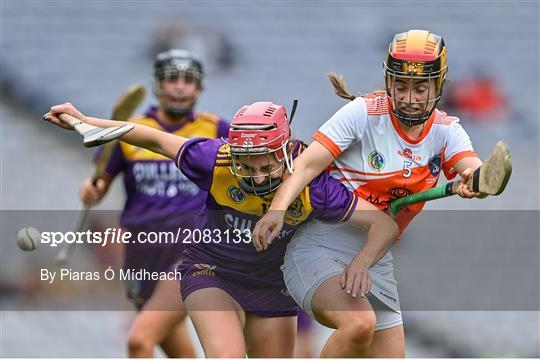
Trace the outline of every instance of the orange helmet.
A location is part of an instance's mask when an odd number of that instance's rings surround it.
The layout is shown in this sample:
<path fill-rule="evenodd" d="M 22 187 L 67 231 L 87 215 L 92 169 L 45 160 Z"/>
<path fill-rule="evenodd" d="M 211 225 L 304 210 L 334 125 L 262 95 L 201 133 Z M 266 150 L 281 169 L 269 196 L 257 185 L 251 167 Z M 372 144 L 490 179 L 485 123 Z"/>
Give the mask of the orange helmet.
<path fill-rule="evenodd" d="M 443 86 L 447 72 L 447 51 L 442 37 L 425 30 L 411 30 L 396 35 L 389 46 L 386 63 L 384 63 L 386 91 L 391 103 L 393 113 L 399 121 L 408 126 L 422 124 L 431 116 L 442 94 Z M 427 99 L 420 101 L 413 101 L 413 89 L 415 81 L 423 80 L 428 82 Z M 397 99 L 395 95 L 396 83 L 408 82 L 409 95 L 408 99 Z M 431 91 L 433 82 L 435 82 L 435 94 Z"/>

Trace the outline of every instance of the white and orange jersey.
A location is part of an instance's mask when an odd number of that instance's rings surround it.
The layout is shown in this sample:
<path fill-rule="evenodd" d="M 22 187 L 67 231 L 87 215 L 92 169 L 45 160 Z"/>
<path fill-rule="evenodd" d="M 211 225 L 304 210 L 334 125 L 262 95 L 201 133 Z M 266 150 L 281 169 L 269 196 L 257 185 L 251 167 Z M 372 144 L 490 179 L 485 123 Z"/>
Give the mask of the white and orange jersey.
<path fill-rule="evenodd" d="M 336 159 L 330 169 L 332 176 L 340 180 L 352 191 L 382 210 L 386 210 L 389 202 L 397 198 L 435 187 L 442 169 L 448 179 L 454 178 L 457 174 L 452 167 L 458 161 L 466 157 L 478 157 L 474 151 L 469 137 L 459 123 L 459 118 L 449 116 L 441 111 L 435 110 L 430 119 L 426 122 L 420 138 L 412 140 L 401 130 L 395 117 L 390 114 L 388 100 L 385 95 L 365 98 L 357 98 L 341 108 L 314 134 L 313 138 L 327 148 Z M 397 221 L 402 231 L 412 219 L 423 207 L 424 203 L 411 206 L 398 214 Z"/>

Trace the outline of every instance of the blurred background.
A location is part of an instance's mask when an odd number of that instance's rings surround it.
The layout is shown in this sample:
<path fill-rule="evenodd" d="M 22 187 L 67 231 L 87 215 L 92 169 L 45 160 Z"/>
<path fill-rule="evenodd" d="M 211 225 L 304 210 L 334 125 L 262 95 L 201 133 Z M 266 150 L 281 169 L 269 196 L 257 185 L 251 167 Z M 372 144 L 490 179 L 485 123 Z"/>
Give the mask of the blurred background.
<path fill-rule="evenodd" d="M 92 173 L 92 151 L 82 147 L 76 134 L 59 130 L 40 120 L 52 104 L 72 101 L 84 114 L 107 118 L 116 99 L 131 83 L 145 84 L 150 95 L 139 112 L 156 100 L 151 96 L 152 64 L 157 52 L 173 47 L 186 48 L 200 54 L 207 71 L 204 91 L 196 109 L 211 111 L 229 119 L 241 105 L 267 99 L 290 107 L 294 98 L 301 101 L 292 127 L 297 137 L 305 140 L 345 102 L 334 94 L 325 74 L 333 70 L 344 75 L 350 90 L 360 94 L 382 87 L 384 54 L 394 34 L 413 28 L 427 29 L 444 37 L 448 50 L 449 80 L 440 108 L 460 118 L 481 157 L 485 158 L 498 139 L 507 140 L 513 156 L 513 176 L 503 196 L 480 201 L 452 198 L 428 204 L 396 249 L 397 277 L 404 294 L 407 288 L 407 265 L 416 260 L 416 277 L 440 267 L 440 261 L 417 250 L 444 251 L 451 260 L 447 272 L 465 268 L 458 258 L 465 253 L 475 224 L 450 226 L 451 239 L 441 249 L 438 237 L 440 211 L 490 213 L 481 225 L 491 229 L 490 235 L 499 246 L 488 256 L 474 259 L 492 284 L 508 302 L 491 307 L 465 306 L 403 305 L 408 357 L 540 357 L 540 258 L 538 213 L 540 208 L 539 181 L 539 5 L 538 1 L 378 2 L 333 1 L 329 2 L 275 1 L 251 3 L 240 1 L 139 1 L 135 2 L 71 1 L 1 1 L 1 198 L 1 352 L 1 356 L 125 357 L 125 341 L 133 313 L 118 282 L 94 288 L 72 282 L 52 290 L 39 282 L 39 267 L 50 266 L 57 249 L 42 248 L 30 254 L 18 251 L 15 241 L 17 229 L 32 224 L 39 228 L 39 214 L 54 213 L 57 229 L 66 229 L 79 206 L 77 194 L 80 183 Z M 38 304 L 57 290 L 89 303 L 108 299 L 114 302 L 113 311 L 100 311 L 99 305 L 61 312 Z M 76 265 L 92 269 L 117 262 L 122 249 L 114 249 L 105 254 L 84 247 L 76 249 Z M 99 209 L 118 210 L 123 206 L 123 191 L 119 180 Z M 483 282 L 475 278 L 466 292 L 456 291 L 454 283 L 438 284 L 456 298 L 467 298 L 473 292 L 482 292 Z M 329 332 L 316 326 L 312 350 L 317 354 Z M 519 275 L 502 281 L 494 270 L 515 270 Z M 437 300 L 437 293 L 420 286 L 413 288 Z M 116 224 L 113 216 L 102 216 L 100 224 Z"/>

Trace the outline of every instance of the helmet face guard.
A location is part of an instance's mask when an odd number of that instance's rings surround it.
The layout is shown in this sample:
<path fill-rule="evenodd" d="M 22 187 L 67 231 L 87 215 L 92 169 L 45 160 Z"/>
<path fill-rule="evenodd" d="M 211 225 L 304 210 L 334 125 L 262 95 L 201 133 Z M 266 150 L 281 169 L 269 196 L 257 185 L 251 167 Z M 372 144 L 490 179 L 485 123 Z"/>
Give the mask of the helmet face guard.
<path fill-rule="evenodd" d="M 273 192 L 281 185 L 283 172 L 287 169 L 291 174 L 293 170 L 292 153 L 289 149 L 290 128 L 285 109 L 282 105 L 277 105 L 270 102 L 258 102 L 247 106 L 243 106 L 235 115 L 231 123 L 228 140 L 231 162 L 230 172 L 237 178 L 240 187 L 248 194 L 263 195 Z"/>
<path fill-rule="evenodd" d="M 387 96 L 391 101 L 391 106 L 393 114 L 399 121 L 409 127 L 424 123 L 429 119 L 441 97 L 447 71 L 446 60 L 446 48 L 441 37 L 422 30 L 411 30 L 406 33 L 397 34 L 389 47 L 387 60 L 384 64 L 385 84 Z M 422 101 L 414 101 L 419 96 L 413 95 L 415 87 L 420 82 L 427 82 L 427 93 L 421 95 Z M 396 86 L 405 86 L 408 90 L 408 96 L 396 96 Z"/>
<path fill-rule="evenodd" d="M 393 113 L 399 121 L 410 127 L 411 126 L 422 124 L 429 119 L 441 97 L 443 89 L 439 87 L 439 75 L 440 71 L 426 76 L 420 76 L 402 72 L 393 71 L 387 68 L 385 63 L 385 74 L 386 90 L 388 98 L 392 101 L 392 109 Z M 414 87 L 419 82 L 423 82 L 427 82 L 426 86 L 428 90 L 424 100 L 416 102 L 413 98 Z M 404 99 L 398 99 L 396 96 L 396 87 L 400 85 L 407 86 L 409 95 Z"/>
<path fill-rule="evenodd" d="M 291 169 L 292 163 L 292 158 L 289 162 L 289 156 L 287 153 L 287 146 L 288 142 L 285 142 L 280 150 L 270 150 L 268 146 L 263 146 L 255 148 L 240 148 L 230 147 L 230 156 L 232 161 L 231 172 L 238 180 L 239 185 L 245 193 L 256 195 L 264 195 L 274 191 L 282 184 L 282 175 L 285 169 Z M 269 170 L 264 174 L 258 175 L 254 174 L 255 163 L 262 164 L 261 168 L 265 168 Z M 278 153 L 284 154 L 281 157 Z"/>
<path fill-rule="evenodd" d="M 198 91 L 195 95 L 191 94 L 187 94 L 181 90 L 172 91 L 163 89 L 163 83 L 177 82 L 180 78 L 186 84 L 190 84 L 195 83 L 198 90 L 202 90 L 202 82 L 204 75 L 201 62 L 189 52 L 184 50 L 174 49 L 158 54 L 154 66 L 153 88 L 155 95 L 159 100 L 165 111 L 172 116 L 185 116 L 191 111 L 197 101 Z M 193 97 L 192 101 L 187 105 L 180 105 L 163 101 L 163 98 L 169 97 L 179 101 L 187 96 Z"/>

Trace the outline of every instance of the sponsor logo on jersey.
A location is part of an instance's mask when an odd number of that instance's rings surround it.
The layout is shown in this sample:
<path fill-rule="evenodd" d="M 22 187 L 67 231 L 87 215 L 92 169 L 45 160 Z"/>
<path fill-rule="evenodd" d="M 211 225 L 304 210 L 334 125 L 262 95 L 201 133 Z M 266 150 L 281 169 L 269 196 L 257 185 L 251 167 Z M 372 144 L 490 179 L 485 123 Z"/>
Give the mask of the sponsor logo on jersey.
<path fill-rule="evenodd" d="M 384 168 L 385 164 L 385 160 L 383 155 L 379 152 L 375 150 L 369 154 L 368 159 L 369 164 L 372 169 L 376 171 L 380 171 Z"/>
<path fill-rule="evenodd" d="M 384 211 L 386 211 L 388 207 L 388 202 L 389 204 L 390 200 L 381 200 L 380 196 L 377 194 L 370 193 L 367 197 L 366 200 L 372 204 L 378 207 Z"/>
<path fill-rule="evenodd" d="M 301 216 L 302 214 L 303 204 L 301 200 L 297 198 L 293 202 L 289 207 L 288 210 L 289 213 L 292 217 L 297 218 Z"/>
<path fill-rule="evenodd" d="M 199 187 L 192 182 L 182 173 L 178 169 L 173 161 L 161 161 L 135 161 L 131 171 L 136 183 L 136 188 L 137 192 L 148 196 L 173 198 L 177 196 L 185 196 L 186 194 L 194 196 L 201 191 Z"/>
<path fill-rule="evenodd" d="M 227 225 L 230 229 L 237 230 L 241 231 L 242 232 L 245 230 L 252 230 L 253 222 L 253 220 L 240 216 L 236 216 L 232 214 L 228 213 L 227 212 L 224 216 L 224 220 Z"/>
<path fill-rule="evenodd" d="M 412 192 L 408 189 L 400 187 L 396 187 L 392 188 L 388 191 L 390 195 L 396 198 L 404 197 L 412 194 Z"/>
<path fill-rule="evenodd" d="M 236 203 L 240 203 L 244 201 L 246 197 L 246 195 L 238 188 L 234 186 L 230 186 L 227 190 L 228 197 L 234 202 Z"/>
<path fill-rule="evenodd" d="M 413 154 L 411 149 L 409 148 L 405 148 L 403 151 L 399 150 L 397 152 L 399 156 L 415 161 L 420 161 L 422 160 L 422 156 L 416 155 Z"/>
<path fill-rule="evenodd" d="M 435 177 L 437 177 L 439 175 L 441 168 L 441 155 L 439 154 L 434 156 L 428 160 L 428 164 L 431 174 Z"/>

